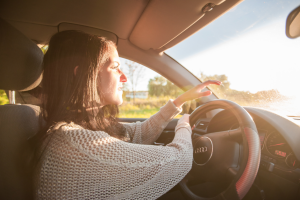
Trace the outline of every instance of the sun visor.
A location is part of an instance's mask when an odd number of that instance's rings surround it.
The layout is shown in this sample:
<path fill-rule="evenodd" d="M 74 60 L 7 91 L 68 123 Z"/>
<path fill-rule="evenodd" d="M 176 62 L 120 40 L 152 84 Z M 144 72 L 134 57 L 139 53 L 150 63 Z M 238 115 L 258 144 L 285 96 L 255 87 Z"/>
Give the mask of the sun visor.
<path fill-rule="evenodd" d="M 118 42 L 118 38 L 114 33 L 107 31 L 91 27 L 74 24 L 68 23 L 60 23 L 58 27 L 59 32 L 67 30 L 77 30 L 82 31 L 89 34 L 105 37 L 110 40 L 114 42 L 117 46 Z"/>
<path fill-rule="evenodd" d="M 42 78 L 42 73 L 43 69 L 42 64 L 43 58 L 43 54 L 36 44 L 25 36 L 15 28 L 4 20 L 0 18 L 0 72 L 1 76 L 0 81 L 0 89 L 7 90 L 30 90 L 36 87 L 40 82 Z"/>
<path fill-rule="evenodd" d="M 202 18 L 205 14 L 202 9 L 209 3 L 216 5 L 222 4 L 226 0 L 183 0 L 185 1 L 177 0 L 151 0 L 136 25 L 131 34 L 129 38 L 130 42 L 142 49 L 147 50 L 152 48 L 153 50 L 159 49 L 164 46 Z"/>

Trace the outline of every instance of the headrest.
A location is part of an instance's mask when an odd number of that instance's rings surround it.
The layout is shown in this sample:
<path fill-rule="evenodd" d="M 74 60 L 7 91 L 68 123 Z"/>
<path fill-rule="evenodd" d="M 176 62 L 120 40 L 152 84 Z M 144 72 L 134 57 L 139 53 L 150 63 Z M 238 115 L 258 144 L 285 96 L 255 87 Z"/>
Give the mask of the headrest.
<path fill-rule="evenodd" d="M 42 78 L 42 74 L 43 68 L 42 69 L 43 54 L 39 47 L 33 42 L 12 26 L 0 18 L 0 72 L 1 76 L 0 81 L 0 89 L 9 90 L 30 90 L 36 87 L 41 82 Z"/>

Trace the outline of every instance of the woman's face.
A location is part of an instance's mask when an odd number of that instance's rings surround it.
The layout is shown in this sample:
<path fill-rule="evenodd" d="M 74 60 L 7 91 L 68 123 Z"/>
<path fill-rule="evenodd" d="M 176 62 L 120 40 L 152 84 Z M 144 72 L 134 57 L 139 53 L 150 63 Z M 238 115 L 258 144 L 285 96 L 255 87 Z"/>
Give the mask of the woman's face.
<path fill-rule="evenodd" d="M 122 97 L 123 91 L 122 92 L 123 83 L 127 82 L 127 78 L 124 73 L 120 70 L 120 61 L 117 50 L 116 51 L 115 47 L 110 47 L 113 48 L 111 52 L 107 61 L 99 72 L 98 77 L 98 88 L 98 92 L 101 92 L 103 97 L 101 104 L 104 106 L 109 104 L 116 105 L 121 105 L 123 101 Z"/>

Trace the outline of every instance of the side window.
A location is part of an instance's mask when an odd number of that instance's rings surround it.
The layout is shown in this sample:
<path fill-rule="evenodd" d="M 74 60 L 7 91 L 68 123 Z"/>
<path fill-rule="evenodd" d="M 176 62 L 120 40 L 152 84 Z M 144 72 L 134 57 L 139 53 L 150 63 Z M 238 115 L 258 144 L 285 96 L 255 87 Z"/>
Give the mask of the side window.
<path fill-rule="evenodd" d="M 183 90 L 182 90 L 171 82 L 156 72 L 144 66 L 133 61 L 122 58 L 120 58 L 121 62 L 121 69 L 125 74 L 128 80 L 123 87 L 123 104 L 119 107 L 120 111 L 119 118 L 148 118 L 159 111 L 160 107 L 161 107 L 167 103 L 169 99 L 175 99 L 179 95 L 183 93 Z M 181 118 L 178 115 L 177 118 Z"/>
<path fill-rule="evenodd" d="M 9 101 L 7 96 L 4 90 L 0 90 L 0 105 L 4 105 L 9 103 Z"/>

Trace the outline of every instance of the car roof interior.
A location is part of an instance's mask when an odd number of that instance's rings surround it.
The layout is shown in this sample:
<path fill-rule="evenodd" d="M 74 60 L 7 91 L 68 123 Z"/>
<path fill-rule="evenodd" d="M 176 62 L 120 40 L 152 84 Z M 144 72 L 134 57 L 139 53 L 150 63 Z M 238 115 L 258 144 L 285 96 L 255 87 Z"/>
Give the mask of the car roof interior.
<path fill-rule="evenodd" d="M 102 1 L 95 1 L 91 0 L 81 1 L 60 1 L 56 0 L 52 1 L 14 1 L 6 1 L 0 8 L 1 17 L 6 20 L 26 35 L 26 36 L 40 44 L 46 44 L 52 35 L 61 30 L 64 23 L 78 25 L 77 29 L 89 31 L 100 29 L 113 33 L 120 39 L 124 40 L 128 40 L 134 45 L 144 50 L 153 49 L 158 52 L 162 52 L 180 42 L 199 30 L 218 17 L 235 5 L 241 0 L 190 0 L 186 1 L 174 0 L 151 0 L 130 0 L 122 1 L 118 0 Z M 204 13 L 202 10 L 208 2 L 216 5 L 211 12 Z"/>
<path fill-rule="evenodd" d="M 183 1 L 179 0 L 127 0 L 93 1 L 95 0 L 77 1 L 73 1 L 69 0 L 63 1 L 56 0 L 52 1 L 22 1 L 12 0 L 0 2 L 0 17 L 22 32 L 26 36 L 34 41 L 38 44 L 47 44 L 53 34 L 63 30 L 79 30 L 96 35 L 100 34 L 105 36 L 117 43 L 120 56 L 134 61 L 144 65 L 159 73 L 177 85 L 182 88 L 188 88 L 196 84 L 200 81 L 178 63 L 162 52 L 177 44 L 201 29 L 211 22 L 242 1 L 243 0 L 187 0 Z M 211 11 L 207 11 L 210 7 L 214 7 Z M 174 70 L 167 70 L 170 66 Z"/>

